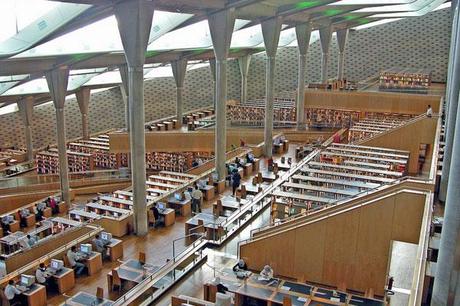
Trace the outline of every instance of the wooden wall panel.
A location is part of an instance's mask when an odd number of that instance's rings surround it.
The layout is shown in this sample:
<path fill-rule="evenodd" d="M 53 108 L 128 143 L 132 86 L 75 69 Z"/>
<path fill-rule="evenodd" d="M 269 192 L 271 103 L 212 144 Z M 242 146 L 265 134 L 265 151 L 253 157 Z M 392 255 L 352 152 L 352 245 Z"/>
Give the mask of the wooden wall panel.
<path fill-rule="evenodd" d="M 326 230 L 326 223 L 315 223 L 308 226 L 296 229 L 291 235 L 295 235 L 297 243 L 294 250 L 284 251 L 284 253 L 295 253 L 294 260 L 295 273 L 292 278 L 309 280 L 313 282 L 321 282 L 322 278 L 324 251 L 324 242 Z M 286 232 L 285 236 L 289 236 L 290 232 Z"/>
<path fill-rule="evenodd" d="M 359 263 L 358 268 L 360 273 L 356 273 L 353 278 L 352 284 L 353 288 L 359 288 L 360 291 L 364 291 L 369 288 L 373 288 L 377 294 L 383 294 L 390 246 L 394 205 L 395 197 L 391 196 L 369 205 L 367 205 L 365 209 L 361 209 L 361 213 L 359 221 L 359 230 L 357 238 L 358 242 L 355 257 L 356 263 Z"/>
<path fill-rule="evenodd" d="M 431 149 L 428 156 L 432 154 L 434 144 L 438 118 L 424 118 L 387 133 L 382 134 L 362 143 L 362 145 L 380 147 L 410 151 L 409 167 L 408 167 L 410 175 L 418 173 L 418 166 L 419 146 L 421 143 L 425 144 L 429 144 Z M 430 163 L 431 161 L 428 157 L 424 163 Z"/>
<path fill-rule="evenodd" d="M 424 207 L 425 195 L 406 191 L 402 191 L 374 202 L 328 218 L 257 239 L 251 242 L 240 245 L 240 256 L 245 258 L 250 269 L 260 270 L 267 262 L 274 265 L 275 274 L 307 281 L 333 286 L 345 284 L 347 288 L 363 292 L 371 287 L 376 294 L 383 295 L 391 246 L 391 240 L 400 238 L 414 240 L 420 231 L 420 222 Z M 402 235 L 401 231 L 408 232 L 407 236 Z M 412 219 L 414 222 L 405 222 Z"/>
<path fill-rule="evenodd" d="M 312 90 L 305 91 L 305 108 L 329 108 L 373 112 L 389 112 L 413 114 L 420 114 L 425 112 L 428 105 L 432 106 L 434 113 L 439 111 L 441 97 L 436 95 L 422 95 L 394 93 L 372 92 L 354 92 L 334 91 Z"/>
<path fill-rule="evenodd" d="M 323 263 L 323 281 L 328 284 L 335 284 L 348 283 L 348 280 L 353 277 L 356 268 L 355 255 L 361 210 L 355 210 L 343 214 L 340 218 L 329 219 L 325 220 L 326 226 L 325 245 Z"/>
<path fill-rule="evenodd" d="M 411 243 L 418 244 L 419 242 L 420 231 L 416 229 L 421 228 L 424 208 L 426 204 L 426 197 L 422 194 L 415 194 L 401 193 L 396 196 L 395 209 L 394 211 L 392 233 L 392 239 L 395 240 Z"/>

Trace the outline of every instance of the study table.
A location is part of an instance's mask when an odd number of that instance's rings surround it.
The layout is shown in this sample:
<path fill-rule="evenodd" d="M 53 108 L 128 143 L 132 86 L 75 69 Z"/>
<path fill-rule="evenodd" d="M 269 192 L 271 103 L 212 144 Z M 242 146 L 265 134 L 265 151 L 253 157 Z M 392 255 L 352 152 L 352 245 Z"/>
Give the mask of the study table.
<path fill-rule="evenodd" d="M 175 222 L 175 210 L 170 208 L 158 208 L 158 213 L 164 217 L 164 225 L 165 227 L 173 225 Z"/>
<path fill-rule="evenodd" d="M 151 195 L 153 194 L 155 196 L 160 196 L 168 192 L 169 191 L 161 189 L 155 188 L 148 188 L 147 187 L 146 192 Z"/>
<path fill-rule="evenodd" d="M 62 294 L 68 291 L 73 288 L 74 288 L 75 284 L 75 274 L 73 269 L 65 267 L 64 267 L 52 275 L 51 274 L 51 278 L 57 285 L 58 291 L 61 295 Z"/>
<path fill-rule="evenodd" d="M 101 253 L 93 251 L 90 255 L 86 257 L 82 260 L 88 271 L 88 275 L 93 275 L 99 272 L 102 268 L 102 257 Z"/>
<path fill-rule="evenodd" d="M 215 196 L 215 187 L 210 185 L 206 185 L 202 186 L 199 186 L 199 189 L 203 192 L 204 198 L 204 199 L 208 200 L 208 201 L 213 199 Z"/>
<path fill-rule="evenodd" d="M 26 290 L 21 293 L 25 298 L 28 306 L 43 306 L 47 305 L 47 302 L 46 287 L 40 284 L 35 283 Z"/>
<path fill-rule="evenodd" d="M 217 215 L 222 215 L 227 211 L 233 212 L 237 210 L 243 205 L 248 202 L 245 201 L 247 200 L 241 199 L 239 203 L 234 197 L 228 196 L 224 196 L 224 197 L 213 204 L 213 212 Z"/>
<path fill-rule="evenodd" d="M 159 267 L 148 264 L 143 264 L 138 260 L 134 259 L 130 259 L 124 262 L 118 267 L 113 270 L 117 271 L 119 276 L 121 280 L 131 284 L 138 284 L 148 276 L 158 271 Z M 108 292 L 112 291 L 113 278 L 112 277 L 112 270 L 107 274 L 108 288 Z"/>
<path fill-rule="evenodd" d="M 133 194 L 131 191 L 121 190 L 116 190 L 118 191 L 114 191 L 114 195 L 122 199 L 132 201 L 133 199 Z M 147 193 L 146 198 L 148 201 L 155 201 L 157 197 L 158 196 L 154 196 L 148 194 Z"/>
<path fill-rule="evenodd" d="M 106 246 L 108 250 L 108 255 L 110 256 L 110 260 L 112 261 L 116 261 L 117 259 L 121 259 L 123 256 L 123 241 L 119 239 L 112 238 L 109 244 L 106 245 Z"/>
<path fill-rule="evenodd" d="M 237 278 L 231 269 L 225 267 L 224 274 L 220 276 L 222 284 L 227 287 L 229 292 L 234 293 L 235 297 L 235 306 L 241 306 L 248 305 L 254 302 L 258 305 L 283 305 L 283 299 L 290 299 L 292 306 L 331 305 L 344 305 L 381 306 L 385 305 L 383 301 L 375 299 L 367 298 L 336 290 L 324 288 L 303 283 L 279 279 L 261 280 L 257 274 L 253 274 L 246 279 L 242 280 Z M 204 285 L 204 299 L 210 301 L 215 301 L 216 286 L 208 283 Z"/>
<path fill-rule="evenodd" d="M 97 306 L 95 305 L 104 306 L 109 306 L 113 305 L 114 302 L 110 300 L 103 298 L 101 299 L 94 295 L 89 293 L 80 291 L 68 299 L 67 299 L 65 303 L 61 304 L 61 306 L 87 306 L 92 305 Z"/>
<path fill-rule="evenodd" d="M 168 206 L 179 212 L 181 216 L 189 216 L 191 213 L 191 199 L 184 198 L 181 200 L 176 199 L 174 196 L 172 196 L 168 198 Z"/>
<path fill-rule="evenodd" d="M 265 171 L 261 173 L 262 177 L 262 179 L 264 182 L 268 182 L 270 183 L 274 181 L 279 177 L 272 172 L 266 171 Z"/>
<path fill-rule="evenodd" d="M 133 202 L 130 200 L 119 198 L 118 198 L 111 196 L 100 196 L 99 199 L 102 203 L 107 203 L 111 206 L 112 206 L 124 209 L 131 209 L 132 205 L 133 207 Z"/>
<path fill-rule="evenodd" d="M 226 217 L 216 216 L 214 214 L 206 213 L 199 213 L 185 222 L 185 237 L 193 233 L 201 233 L 205 232 L 207 240 L 214 240 L 218 238 L 222 234 L 219 229 L 221 225 L 226 221 Z M 197 238 L 193 237 L 187 241 L 191 241 Z"/>
<path fill-rule="evenodd" d="M 89 212 L 81 209 L 74 209 L 69 211 L 69 215 L 71 219 L 79 221 L 88 221 L 97 220 L 101 218 L 102 217 L 98 214 L 93 212 Z"/>

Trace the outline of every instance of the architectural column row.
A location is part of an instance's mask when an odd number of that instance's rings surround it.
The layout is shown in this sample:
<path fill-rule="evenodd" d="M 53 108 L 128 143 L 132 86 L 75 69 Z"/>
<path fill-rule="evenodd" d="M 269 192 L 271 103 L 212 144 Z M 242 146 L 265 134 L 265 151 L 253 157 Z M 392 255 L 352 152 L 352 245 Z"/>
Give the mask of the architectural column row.
<path fill-rule="evenodd" d="M 25 138 L 27 153 L 27 160 L 32 161 L 34 156 L 33 155 L 33 144 L 32 129 L 31 127 L 33 119 L 34 96 L 29 96 L 18 102 L 18 108 L 24 125 L 25 133 Z"/>
<path fill-rule="evenodd" d="M 178 127 L 179 129 L 182 125 L 183 109 L 183 97 L 182 99 L 183 86 L 185 78 L 187 66 L 187 60 L 183 58 L 171 62 L 172 71 L 176 84 L 176 116 Z"/>
<path fill-rule="evenodd" d="M 447 117 L 446 146 L 444 152 L 444 162 L 442 172 L 441 188 L 439 196 L 445 197 L 445 202 L 444 219 L 442 229 L 435 275 L 431 305 L 460 305 L 460 193 L 460 119 L 460 108 L 458 107 L 459 99 L 460 65 L 460 14 L 458 1 L 452 2 L 453 18 L 451 44 L 449 62 L 450 67 L 447 86 Z"/>
<path fill-rule="evenodd" d="M 76 92 L 76 96 L 78 104 L 82 117 L 82 137 L 87 140 L 90 138 L 89 129 L 89 118 L 88 120 L 89 112 L 90 90 L 90 88 L 86 87 L 82 87 L 81 89 Z"/>
<path fill-rule="evenodd" d="M 307 23 L 296 25 L 296 34 L 299 54 L 298 59 L 298 83 L 297 87 L 296 110 L 297 130 L 303 130 L 306 128 L 305 117 L 305 81 L 306 65 L 307 55 L 311 34 L 311 25 Z"/>

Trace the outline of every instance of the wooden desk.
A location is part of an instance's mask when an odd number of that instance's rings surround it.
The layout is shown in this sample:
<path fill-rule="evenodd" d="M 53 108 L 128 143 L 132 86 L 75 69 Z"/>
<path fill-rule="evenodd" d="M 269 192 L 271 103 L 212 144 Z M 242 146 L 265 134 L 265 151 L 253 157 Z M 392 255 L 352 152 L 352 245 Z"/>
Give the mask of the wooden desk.
<path fill-rule="evenodd" d="M 208 200 L 208 201 L 213 199 L 215 196 L 215 188 L 214 186 L 207 185 L 200 187 L 200 189 L 204 195 L 204 199 Z"/>
<path fill-rule="evenodd" d="M 84 260 L 84 263 L 88 270 L 88 273 L 90 276 L 95 274 L 99 272 L 102 268 L 102 257 L 101 253 L 97 252 L 92 252 L 92 253 L 89 257 Z"/>
<path fill-rule="evenodd" d="M 115 269 L 118 273 L 121 280 L 133 284 L 137 284 L 141 282 L 148 275 L 156 272 L 159 268 L 158 266 L 154 266 L 147 264 L 143 264 L 134 259 L 130 259 L 125 262 Z M 112 274 L 111 270 L 107 275 L 108 288 L 108 292 L 112 292 L 112 281 L 113 283 Z"/>
<path fill-rule="evenodd" d="M 26 223 L 27 227 L 31 227 L 35 225 L 36 221 L 35 216 L 34 214 L 32 214 L 28 215 L 25 219 L 26 219 Z"/>
<path fill-rule="evenodd" d="M 113 301 L 106 299 L 99 299 L 94 295 L 86 292 L 82 292 L 80 291 L 68 299 L 67 299 L 65 303 L 61 304 L 63 306 L 67 305 L 70 306 L 89 306 L 87 305 L 109 306 L 113 305 Z"/>
<path fill-rule="evenodd" d="M 180 215 L 185 216 L 189 216 L 191 213 L 191 199 L 186 199 L 179 201 L 174 198 L 175 197 L 170 197 L 168 200 L 168 205 L 172 208 L 179 211 Z"/>
<path fill-rule="evenodd" d="M 43 211 L 43 215 L 45 218 L 49 218 L 52 217 L 52 209 L 50 207 L 46 207 Z"/>
<path fill-rule="evenodd" d="M 75 275 L 74 270 L 69 268 L 63 267 L 60 271 L 53 275 L 52 274 L 52 279 L 54 279 L 57 284 L 58 290 L 60 294 L 62 294 L 74 288 L 75 284 Z"/>
<path fill-rule="evenodd" d="M 22 292 L 22 295 L 26 298 L 28 306 L 43 306 L 47 305 L 47 302 L 46 287 L 42 285 L 34 283 L 27 291 Z"/>
<path fill-rule="evenodd" d="M 198 232 L 202 232 L 206 231 L 207 239 L 218 238 L 216 234 L 216 230 L 218 231 L 220 225 L 225 222 L 226 218 L 218 216 L 208 213 L 200 213 L 189 219 L 185 224 L 185 235 L 188 235 L 192 233 Z M 195 229 L 201 225 L 204 227 L 200 227 L 197 232 Z"/>
<path fill-rule="evenodd" d="M 57 204 L 58 210 L 59 213 L 62 214 L 66 213 L 68 210 L 68 204 L 65 203 L 65 202 L 61 202 Z"/>
<path fill-rule="evenodd" d="M 253 172 L 258 172 L 260 169 L 260 159 L 256 158 L 255 158 L 253 162 Z"/>
<path fill-rule="evenodd" d="M 164 209 L 159 209 L 159 214 L 163 216 L 164 218 L 165 227 L 173 225 L 175 222 L 175 213 L 174 209 L 166 208 Z"/>
<path fill-rule="evenodd" d="M 268 182 L 270 183 L 274 181 L 278 178 L 278 176 L 271 172 L 263 172 L 262 175 L 262 179 L 264 182 Z"/>
<path fill-rule="evenodd" d="M 243 165 L 244 173 L 245 176 L 250 176 L 248 175 L 252 174 L 253 168 L 253 164 L 251 163 L 247 163 Z"/>
<path fill-rule="evenodd" d="M 123 257 L 123 241 L 118 239 L 112 238 L 112 239 L 108 245 L 106 247 L 108 248 L 108 252 L 111 261 L 115 261 L 118 259 L 124 258 Z"/>
<path fill-rule="evenodd" d="M 217 193 L 220 194 L 224 192 L 226 187 L 225 188 L 226 181 L 224 180 L 222 180 L 218 182 L 214 182 L 214 185 L 217 190 Z"/>
<path fill-rule="evenodd" d="M 9 224 L 10 228 L 10 232 L 16 232 L 20 230 L 20 223 L 16 220 L 15 220 Z"/>

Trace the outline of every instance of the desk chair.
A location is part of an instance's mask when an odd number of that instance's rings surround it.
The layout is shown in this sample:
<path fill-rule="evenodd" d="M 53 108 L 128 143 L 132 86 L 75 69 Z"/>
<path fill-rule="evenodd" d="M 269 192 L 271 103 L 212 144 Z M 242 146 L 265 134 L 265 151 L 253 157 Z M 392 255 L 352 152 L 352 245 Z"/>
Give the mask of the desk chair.
<path fill-rule="evenodd" d="M 103 288 L 99 287 L 97 287 L 96 296 L 98 300 L 103 300 L 104 298 L 104 293 Z"/>
<path fill-rule="evenodd" d="M 64 266 L 68 268 L 71 268 L 70 263 L 66 254 L 63 254 L 63 258 Z"/>
<path fill-rule="evenodd" d="M 246 187 L 243 183 L 240 188 L 240 193 L 239 191 L 241 199 L 246 199 L 247 195 Z"/>
<path fill-rule="evenodd" d="M 284 298 L 283 296 L 283 304 L 281 305 L 286 306 L 292 306 L 292 302 L 291 298 L 285 296 Z"/>
<path fill-rule="evenodd" d="M 117 270 L 112 270 L 112 286 L 111 290 L 114 291 L 114 287 L 117 287 L 118 289 L 119 294 L 121 293 L 122 289 L 122 283 L 121 278 L 120 278 Z"/>
<path fill-rule="evenodd" d="M 155 219 L 153 212 L 150 208 L 148 211 L 148 221 L 149 225 L 154 225 L 156 220 Z"/>
<path fill-rule="evenodd" d="M 146 262 L 146 254 L 143 252 L 139 252 L 139 254 L 138 259 L 141 264 L 145 264 Z"/>

